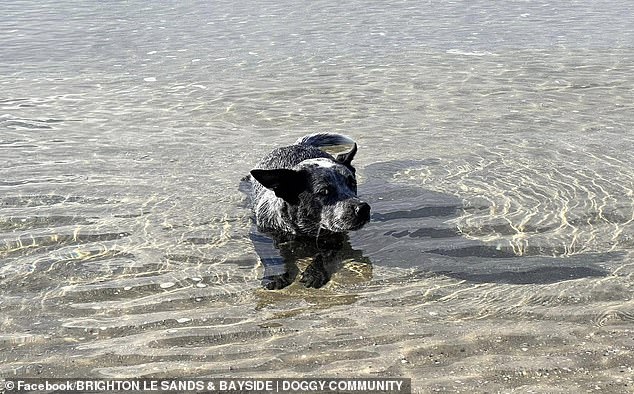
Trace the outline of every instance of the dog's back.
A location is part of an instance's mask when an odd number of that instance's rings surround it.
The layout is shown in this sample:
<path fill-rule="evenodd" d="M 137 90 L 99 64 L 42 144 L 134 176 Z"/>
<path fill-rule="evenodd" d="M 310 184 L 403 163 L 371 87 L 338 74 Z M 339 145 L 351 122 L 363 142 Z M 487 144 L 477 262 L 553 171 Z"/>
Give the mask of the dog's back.
<path fill-rule="evenodd" d="M 290 169 L 302 161 L 315 158 L 329 158 L 334 160 L 334 157 L 320 149 L 326 147 L 344 145 L 353 145 L 354 141 L 348 137 L 339 134 L 329 133 L 320 133 L 305 136 L 300 138 L 292 145 L 275 149 L 270 154 L 260 161 L 256 168 L 264 169 L 283 168 Z"/>

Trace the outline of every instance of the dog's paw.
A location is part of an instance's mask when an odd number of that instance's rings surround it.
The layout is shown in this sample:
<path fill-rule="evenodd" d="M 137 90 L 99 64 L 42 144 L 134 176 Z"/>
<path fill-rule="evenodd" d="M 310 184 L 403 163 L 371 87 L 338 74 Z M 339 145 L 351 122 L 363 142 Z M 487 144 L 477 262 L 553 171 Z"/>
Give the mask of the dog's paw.
<path fill-rule="evenodd" d="M 262 286 L 268 290 L 279 290 L 284 288 L 290 285 L 293 280 L 288 273 L 280 275 L 267 276 L 262 279 Z"/>
<path fill-rule="evenodd" d="M 330 279 L 330 277 L 326 271 L 322 269 L 316 268 L 311 265 L 304 272 L 301 277 L 300 282 L 309 288 L 320 288 L 326 284 Z"/>

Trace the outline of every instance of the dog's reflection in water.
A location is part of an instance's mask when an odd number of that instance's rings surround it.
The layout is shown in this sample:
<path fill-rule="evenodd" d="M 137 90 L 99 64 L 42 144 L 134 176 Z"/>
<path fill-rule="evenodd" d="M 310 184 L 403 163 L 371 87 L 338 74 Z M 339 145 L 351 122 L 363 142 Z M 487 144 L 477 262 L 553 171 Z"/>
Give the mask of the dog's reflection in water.
<path fill-rule="evenodd" d="M 336 272 L 357 271 L 352 274 L 367 281 L 371 275 L 371 265 L 368 259 L 363 256 L 362 251 L 353 249 L 346 234 L 331 234 L 327 236 L 317 238 L 295 237 L 284 237 L 268 234 L 262 234 L 254 229 L 250 235 L 251 239 L 264 268 L 262 284 L 266 289 L 273 290 L 285 288 L 297 279 L 306 287 L 319 288 L 325 285 Z M 345 266 L 347 270 L 341 270 Z"/>

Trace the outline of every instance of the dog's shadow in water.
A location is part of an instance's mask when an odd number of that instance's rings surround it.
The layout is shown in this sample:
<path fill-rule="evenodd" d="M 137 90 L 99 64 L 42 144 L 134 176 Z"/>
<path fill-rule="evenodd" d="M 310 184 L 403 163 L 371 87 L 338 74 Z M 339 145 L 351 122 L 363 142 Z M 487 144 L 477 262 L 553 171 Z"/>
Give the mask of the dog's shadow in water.
<path fill-rule="evenodd" d="M 281 289 L 299 278 L 305 286 L 318 288 L 327 283 L 333 274 L 342 267 L 344 261 L 352 259 L 378 265 L 413 269 L 417 272 L 440 274 L 476 283 L 545 284 L 587 277 L 602 277 L 610 274 L 597 264 L 615 259 L 615 253 L 582 254 L 561 258 L 555 248 L 542 247 L 527 251 L 520 257 L 511 248 L 469 239 L 461 233 L 452 219 L 458 218 L 464 210 L 462 200 L 457 197 L 394 181 L 394 174 L 410 169 L 419 169 L 438 164 L 435 160 L 415 161 L 403 161 L 399 160 L 372 164 L 364 168 L 362 172 L 366 181 L 359 185 L 359 196 L 373 207 L 371 220 L 363 229 L 339 236 L 302 239 L 286 239 L 257 232 L 254 228 L 249 235 L 264 267 L 263 286 L 269 289 Z M 301 274 L 296 262 L 309 258 L 307 266 Z"/>

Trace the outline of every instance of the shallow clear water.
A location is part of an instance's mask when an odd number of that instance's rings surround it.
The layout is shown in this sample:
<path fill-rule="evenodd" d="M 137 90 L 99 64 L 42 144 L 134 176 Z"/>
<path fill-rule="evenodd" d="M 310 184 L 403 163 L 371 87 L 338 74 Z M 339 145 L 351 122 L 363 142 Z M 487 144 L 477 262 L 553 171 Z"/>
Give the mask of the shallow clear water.
<path fill-rule="evenodd" d="M 0 25 L 0 376 L 111 377 L 142 376 L 232 376 L 255 377 L 330 376 L 411 376 L 415 391 L 577 391 L 627 392 L 632 389 L 634 309 L 634 185 L 632 124 L 634 119 L 634 21 L 627 2 L 486 2 L 325 2 L 131 2 L 3 2 Z M 350 234 L 350 245 L 364 257 L 348 261 L 325 288 L 310 291 L 296 284 L 280 292 L 260 290 L 258 257 L 248 237 L 252 225 L 237 184 L 262 155 L 303 135 L 320 131 L 342 132 L 356 138 L 360 147 L 356 160 L 362 196 L 373 205 L 373 220 L 363 230 Z"/>

